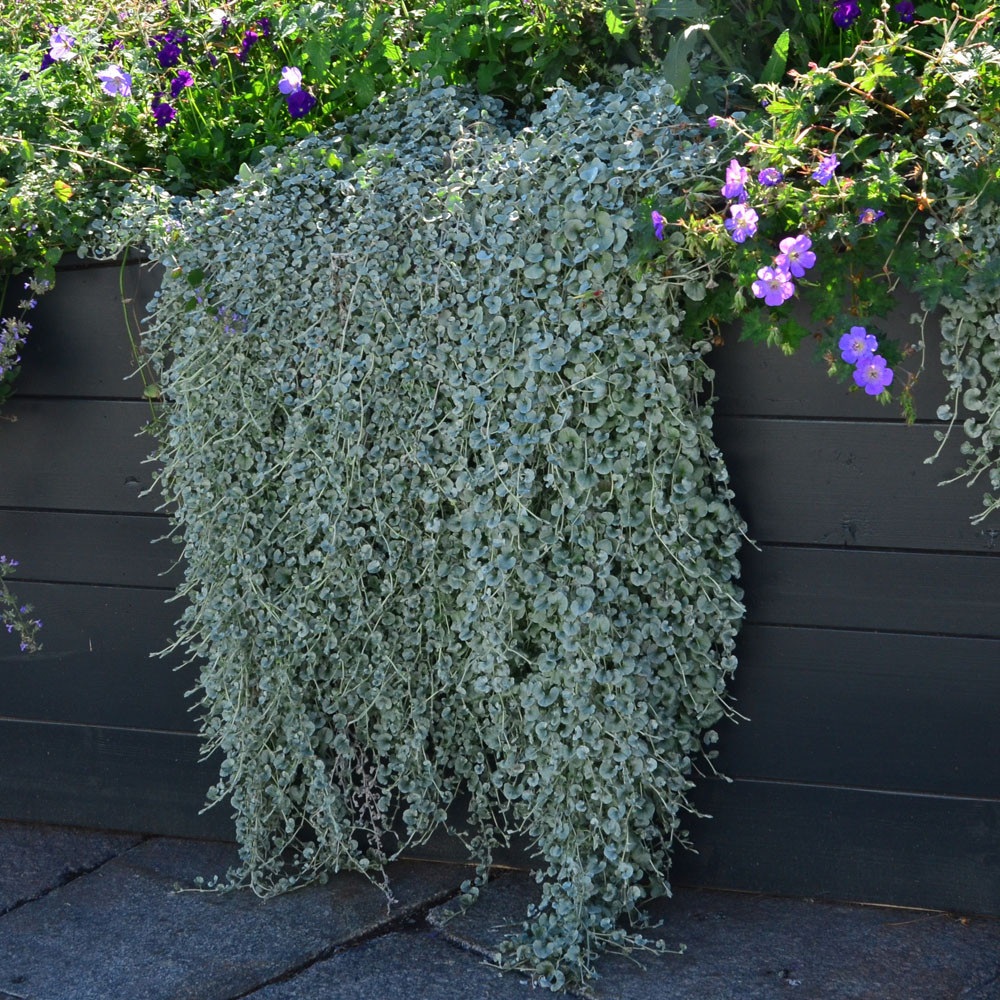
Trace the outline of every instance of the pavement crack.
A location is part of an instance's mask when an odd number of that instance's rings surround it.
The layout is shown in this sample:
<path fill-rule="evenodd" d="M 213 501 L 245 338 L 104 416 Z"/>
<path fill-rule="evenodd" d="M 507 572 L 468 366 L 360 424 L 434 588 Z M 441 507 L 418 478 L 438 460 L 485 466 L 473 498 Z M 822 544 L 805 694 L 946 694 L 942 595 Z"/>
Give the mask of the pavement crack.
<path fill-rule="evenodd" d="M 5 916 L 28 904 L 42 900 L 51 893 L 66 886 L 77 879 L 94 873 L 105 865 L 130 852 L 150 838 L 143 836 L 123 851 L 112 851 L 92 864 L 78 867 L 67 867 L 60 875 L 55 882 L 33 896 L 23 898 L 6 907 L 0 907 L 0 918 Z M 0 1000 L 5 1000 L 6 994 L 0 992 Z"/>
<path fill-rule="evenodd" d="M 435 907 L 447 902 L 461 894 L 461 888 L 452 888 L 442 891 L 423 901 L 412 909 L 407 909 L 395 916 L 391 915 L 383 922 L 362 933 L 324 948 L 314 956 L 240 993 L 227 998 L 225 1000 L 242 1000 L 267 987 L 293 979 L 311 967 L 336 955 L 378 938 L 388 935 L 403 929 L 410 930 L 430 929 L 427 915 Z"/>

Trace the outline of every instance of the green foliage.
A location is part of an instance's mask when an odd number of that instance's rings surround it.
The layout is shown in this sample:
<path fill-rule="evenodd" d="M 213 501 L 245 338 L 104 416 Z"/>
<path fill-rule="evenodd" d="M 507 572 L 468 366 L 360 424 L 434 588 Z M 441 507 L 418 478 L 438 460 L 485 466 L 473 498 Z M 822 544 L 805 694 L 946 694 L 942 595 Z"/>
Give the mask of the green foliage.
<path fill-rule="evenodd" d="M 63 249 L 76 247 L 89 220 L 112 211 L 126 184 L 140 172 L 176 194 L 227 187 L 243 162 L 252 166 L 284 143 L 322 130 L 367 106 L 380 93 L 437 73 L 449 83 L 472 85 L 515 106 L 536 101 L 559 79 L 577 83 L 613 77 L 615 63 L 649 61 L 666 46 L 675 22 L 658 8 L 655 19 L 606 7 L 603 0 L 438 0 L 414 9 L 377 0 L 171 3 L 138 2 L 125 9 L 106 3 L 88 4 L 73 0 L 49 0 L 39 5 L 16 4 L 0 17 L 0 270 L 32 268 L 48 278 Z M 293 117 L 277 86 L 284 66 L 301 68 L 304 87 L 318 102 L 304 117 Z M 105 93 L 97 75 L 113 64 L 131 76 L 131 94 Z M 64 25 L 74 39 L 69 59 L 48 61 L 51 31 Z M 159 58 L 170 32 L 178 38 L 177 62 Z M 153 113 L 157 102 L 166 102 L 177 116 L 159 124 Z M 191 74 L 191 86 L 174 88 L 181 70 Z M 677 73 L 687 72 L 687 49 L 678 56 Z"/>
<path fill-rule="evenodd" d="M 232 797 L 243 864 L 233 879 L 267 895 L 344 868 L 381 880 L 385 862 L 442 825 L 454 826 L 482 867 L 512 834 L 526 834 L 538 849 L 542 900 L 507 946 L 505 962 L 531 971 L 552 989 L 587 975 L 596 948 L 642 943 L 618 918 L 640 919 L 640 901 L 667 892 L 671 850 L 683 839 L 693 762 L 711 753 L 742 612 L 736 580 L 741 529 L 706 401 L 708 343 L 680 338 L 683 288 L 712 278 L 703 266 L 668 277 L 634 268 L 629 248 L 647 227 L 647 201 L 677 192 L 715 157 L 661 83 L 629 74 L 615 92 L 559 88 L 530 120 L 510 121 L 497 101 L 436 84 L 380 100 L 327 138 L 309 138 L 246 171 L 235 188 L 186 207 L 181 235 L 161 225 L 161 251 L 168 270 L 147 334 L 165 403 L 159 435 L 163 490 L 185 539 L 186 573 L 178 640 L 201 664 L 204 747 L 225 757 L 212 801 Z"/>
<path fill-rule="evenodd" d="M 652 266 L 668 273 L 703 262 L 732 275 L 686 313 L 691 336 L 705 326 L 741 319 L 743 336 L 772 344 L 790 353 L 807 338 L 832 375 L 846 380 L 853 369 L 840 359 L 838 339 L 855 325 L 877 335 L 880 351 L 894 371 L 892 390 L 909 422 L 916 418 L 910 391 L 924 368 L 922 341 L 895 343 L 886 338 L 879 321 L 893 308 L 897 285 L 919 290 L 925 310 L 944 309 L 942 359 L 954 396 L 939 413 L 953 423 L 964 406 L 968 464 L 961 474 L 973 482 L 986 471 L 992 492 L 986 497 L 986 512 L 997 509 L 1000 478 L 1000 437 L 996 434 L 1000 384 L 996 371 L 996 278 L 1000 271 L 994 207 L 1000 192 L 997 164 L 1000 121 L 1000 54 L 992 10 L 975 19 L 963 16 L 894 33 L 881 24 L 846 57 L 792 76 L 788 85 L 767 84 L 754 88 L 765 108 L 722 118 L 719 129 L 725 140 L 717 176 L 655 206 L 667 219 L 674 235 L 652 250 Z M 790 316 L 796 299 L 768 307 L 751 289 L 761 267 L 771 265 L 782 238 L 808 235 L 817 264 L 795 280 L 796 296 L 807 303 L 812 319 L 808 330 Z M 730 156 L 748 169 L 747 202 L 760 216 L 756 235 L 739 244 L 723 227 L 730 213 L 720 190 Z M 815 176 L 816 165 L 834 154 L 840 163 L 826 184 Z M 783 180 L 770 188 L 756 179 L 763 168 L 780 169 Z M 929 52 L 922 47 L 931 28 L 942 40 Z"/>

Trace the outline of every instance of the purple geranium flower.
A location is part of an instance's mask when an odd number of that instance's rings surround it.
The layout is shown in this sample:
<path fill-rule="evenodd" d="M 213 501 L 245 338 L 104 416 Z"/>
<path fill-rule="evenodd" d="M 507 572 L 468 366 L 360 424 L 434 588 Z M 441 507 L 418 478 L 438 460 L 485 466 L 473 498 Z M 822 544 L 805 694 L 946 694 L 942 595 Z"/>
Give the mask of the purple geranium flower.
<path fill-rule="evenodd" d="M 746 169 L 742 167 L 736 159 L 732 159 L 726 173 L 726 181 L 721 190 L 723 197 L 740 201 L 745 200 L 745 187 L 748 177 Z"/>
<path fill-rule="evenodd" d="M 170 104 L 160 100 L 160 93 L 153 96 L 152 111 L 158 127 L 164 128 L 176 118 L 176 111 Z"/>
<path fill-rule="evenodd" d="M 285 95 L 290 95 L 301 90 L 303 76 L 301 71 L 296 67 L 291 67 L 285 66 L 282 70 L 278 88 L 281 93 Z"/>
<path fill-rule="evenodd" d="M 270 18 L 265 16 L 258 19 L 257 24 L 260 30 L 261 37 L 266 38 L 270 37 L 271 31 Z"/>
<path fill-rule="evenodd" d="M 113 64 L 96 74 L 97 78 L 101 81 L 104 92 L 111 96 L 117 96 L 127 97 L 131 95 L 132 80 L 130 75 L 122 70 L 119 66 Z"/>
<path fill-rule="evenodd" d="M 52 58 L 50 51 L 47 50 L 43 55 L 39 70 L 39 71 L 43 71 L 55 64 L 56 60 Z"/>
<path fill-rule="evenodd" d="M 794 295 L 794 286 L 789 272 L 781 267 L 765 267 L 758 269 L 758 279 L 752 283 L 752 290 L 756 298 L 763 298 L 768 306 L 779 306 Z"/>
<path fill-rule="evenodd" d="M 175 99 L 179 96 L 182 90 L 193 85 L 194 81 L 192 74 L 187 70 L 181 69 L 171 82 L 170 87 L 171 98 Z"/>
<path fill-rule="evenodd" d="M 716 128 L 720 124 L 721 120 L 718 116 L 711 115 L 707 120 L 707 124 L 709 128 Z"/>
<path fill-rule="evenodd" d="M 758 175 L 758 180 L 761 185 L 769 187 L 778 185 L 783 179 L 783 175 L 781 171 L 774 167 L 767 167 L 760 171 Z"/>
<path fill-rule="evenodd" d="M 840 338 L 838 346 L 841 352 L 842 359 L 846 362 L 852 364 L 858 363 L 860 359 L 869 354 L 874 354 L 878 347 L 877 340 L 873 335 L 867 333 L 864 327 L 854 326 Z"/>
<path fill-rule="evenodd" d="M 651 213 L 651 218 L 655 234 L 658 240 L 662 240 L 664 237 L 664 232 L 665 218 L 658 212 L 654 210 Z"/>
<path fill-rule="evenodd" d="M 825 185 L 832 179 L 834 172 L 839 165 L 839 161 L 835 153 L 823 159 L 819 166 L 813 170 L 812 175 L 821 185 Z"/>
<path fill-rule="evenodd" d="M 757 230 L 758 215 L 754 209 L 742 204 L 730 205 L 731 218 L 726 220 L 724 224 L 735 242 L 742 243 L 749 237 L 754 236 Z"/>
<path fill-rule="evenodd" d="M 915 12 L 914 4 L 908 0 L 901 0 L 901 2 L 895 4 L 894 9 L 903 23 L 910 23 L 914 20 Z"/>
<path fill-rule="evenodd" d="M 878 395 L 893 381 L 893 371 L 887 367 L 885 357 L 868 353 L 858 359 L 857 366 L 853 376 L 857 385 L 864 388 L 867 395 Z"/>
<path fill-rule="evenodd" d="M 855 0 L 837 0 L 834 9 L 832 18 L 835 25 L 843 29 L 851 27 L 860 14 L 860 4 Z"/>
<path fill-rule="evenodd" d="M 68 26 L 62 25 L 50 37 L 49 57 L 54 61 L 66 61 L 72 59 L 75 54 L 72 50 L 76 40 L 69 32 Z"/>
<path fill-rule="evenodd" d="M 188 39 L 185 34 L 176 30 L 172 30 L 163 35 L 154 36 L 149 42 L 150 47 L 156 48 L 158 43 L 161 47 L 156 55 L 157 61 L 162 69 L 169 69 L 176 65 L 181 59 L 181 45 Z"/>
<path fill-rule="evenodd" d="M 858 224 L 872 224 L 885 215 L 884 211 L 875 209 L 870 207 L 867 207 L 859 213 L 858 220 Z"/>
<path fill-rule="evenodd" d="M 308 114 L 317 102 L 315 97 L 305 90 L 299 90 L 291 94 L 286 97 L 289 112 L 292 118 L 301 118 Z"/>
<path fill-rule="evenodd" d="M 814 266 L 816 259 L 815 255 L 811 250 L 811 241 L 804 233 L 796 237 L 788 237 L 780 241 L 779 246 L 781 252 L 775 259 L 776 266 L 787 270 L 795 277 L 803 277 L 806 270 Z"/>
<path fill-rule="evenodd" d="M 240 62 L 244 62 L 253 46 L 259 39 L 258 33 L 252 29 L 248 29 L 243 36 L 241 46 L 241 50 L 237 57 Z"/>

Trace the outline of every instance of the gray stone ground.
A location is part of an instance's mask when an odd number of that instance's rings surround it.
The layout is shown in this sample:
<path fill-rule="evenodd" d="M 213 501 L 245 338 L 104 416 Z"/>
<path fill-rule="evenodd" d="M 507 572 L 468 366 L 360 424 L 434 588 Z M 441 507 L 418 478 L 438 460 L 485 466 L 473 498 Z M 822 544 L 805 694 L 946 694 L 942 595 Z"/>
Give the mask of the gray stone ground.
<path fill-rule="evenodd" d="M 265 902 L 248 891 L 224 894 L 176 891 L 198 875 L 222 874 L 237 858 L 232 845 L 203 841 L 139 837 L 0 822 L 0 1000 L 494 1000 L 548 996 L 516 972 L 501 974 L 482 960 L 492 955 L 506 930 L 518 924 L 538 888 L 528 876 L 512 871 L 499 872 L 474 908 L 448 920 L 467 867 L 423 861 L 398 862 L 391 870 L 394 905 L 362 878 L 348 875 Z M 641 965 L 619 956 L 604 957 L 586 995 L 604 1000 L 1000 1000 L 1000 921 L 919 911 L 819 903 L 726 892 L 680 890 L 654 913 L 664 923 L 656 932 L 671 946 L 686 945 L 685 953 L 643 957 Z"/>

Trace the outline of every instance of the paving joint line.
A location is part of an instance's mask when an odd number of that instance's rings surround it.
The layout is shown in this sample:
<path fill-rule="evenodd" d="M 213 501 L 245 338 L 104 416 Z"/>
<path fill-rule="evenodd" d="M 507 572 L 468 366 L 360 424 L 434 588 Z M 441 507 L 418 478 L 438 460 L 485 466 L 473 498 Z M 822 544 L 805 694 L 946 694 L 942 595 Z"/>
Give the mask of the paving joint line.
<path fill-rule="evenodd" d="M 111 854 L 92 865 L 78 868 L 72 868 L 66 871 L 56 883 L 44 889 L 36 895 L 22 899 L 5 908 L 0 908 L 0 919 L 26 905 L 43 899 L 53 892 L 66 886 L 80 878 L 92 874 L 111 862 L 122 857 L 152 838 L 148 835 L 141 835 L 141 839 L 123 851 Z M 5 1000 L 8 995 L 0 991 L 0 1000 Z M 18 995 L 9 995 L 15 997 Z"/>
<path fill-rule="evenodd" d="M 290 981 L 314 965 L 373 940 L 390 935 L 404 928 L 427 931 L 435 930 L 426 919 L 431 910 L 459 896 L 463 890 L 458 888 L 441 891 L 411 911 L 392 917 L 370 929 L 353 937 L 325 948 L 315 956 L 302 963 L 225 1000 L 243 1000 L 272 985 Z M 502 877 L 502 871 L 495 878 Z"/>

